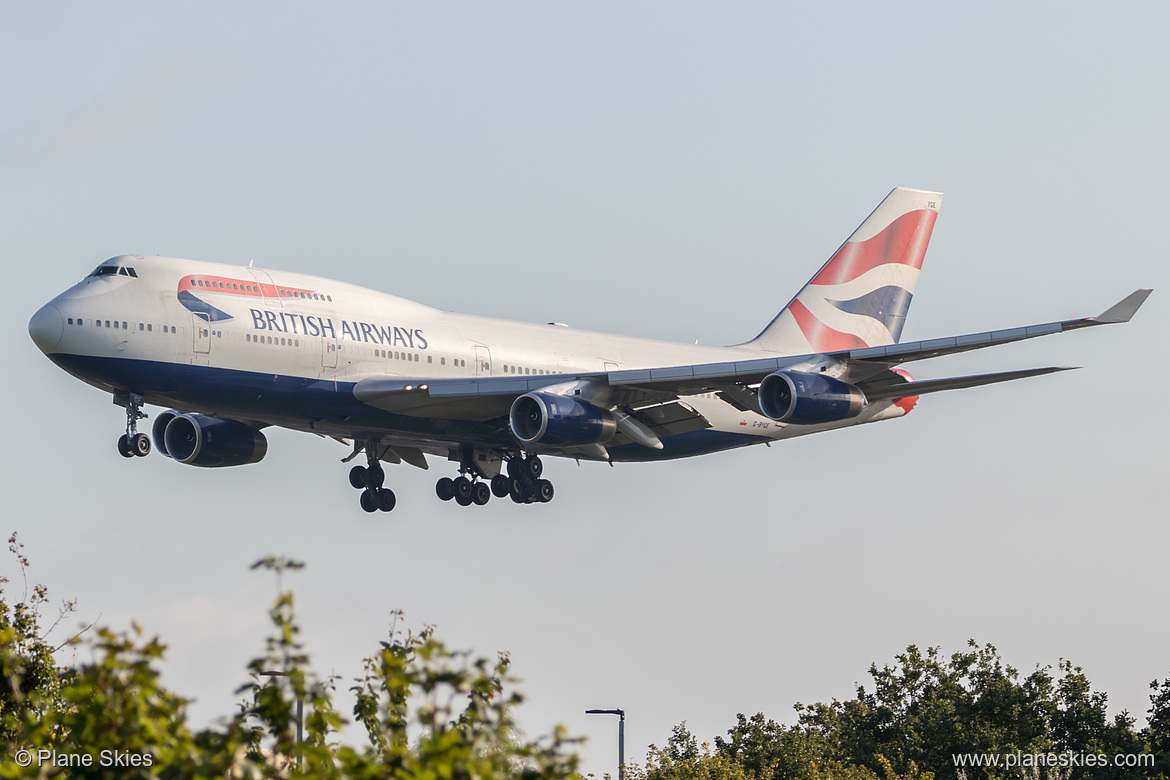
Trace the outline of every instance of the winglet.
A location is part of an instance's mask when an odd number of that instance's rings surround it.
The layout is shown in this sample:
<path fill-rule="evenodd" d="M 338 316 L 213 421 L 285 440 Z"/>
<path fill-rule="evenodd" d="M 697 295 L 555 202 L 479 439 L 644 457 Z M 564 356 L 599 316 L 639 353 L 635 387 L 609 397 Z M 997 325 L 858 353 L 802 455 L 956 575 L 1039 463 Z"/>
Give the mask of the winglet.
<path fill-rule="evenodd" d="M 1096 317 L 1092 318 L 1097 324 L 1111 324 L 1128 322 L 1145 301 L 1151 293 L 1153 289 L 1139 289 L 1134 292 Z"/>

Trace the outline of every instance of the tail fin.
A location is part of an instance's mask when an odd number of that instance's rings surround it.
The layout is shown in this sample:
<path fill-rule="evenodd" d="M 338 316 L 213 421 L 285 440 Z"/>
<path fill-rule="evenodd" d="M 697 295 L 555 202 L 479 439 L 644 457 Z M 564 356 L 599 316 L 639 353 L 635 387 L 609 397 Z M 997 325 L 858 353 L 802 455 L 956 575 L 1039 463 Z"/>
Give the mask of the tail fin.
<path fill-rule="evenodd" d="M 776 318 L 753 340 L 741 346 L 793 355 L 895 344 L 899 340 L 943 194 L 898 187 L 892 191 Z"/>

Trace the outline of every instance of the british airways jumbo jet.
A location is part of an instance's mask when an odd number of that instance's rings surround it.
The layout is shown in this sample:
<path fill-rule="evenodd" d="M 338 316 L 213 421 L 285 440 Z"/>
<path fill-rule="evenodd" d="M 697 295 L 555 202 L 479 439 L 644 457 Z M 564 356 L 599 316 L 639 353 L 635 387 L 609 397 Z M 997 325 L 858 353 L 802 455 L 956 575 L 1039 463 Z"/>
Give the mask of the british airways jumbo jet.
<path fill-rule="evenodd" d="M 466 506 L 508 496 L 517 503 L 549 502 L 554 486 L 543 475 L 542 455 L 614 462 L 680 458 L 904 416 L 923 394 L 1000 382 L 1064 370 L 1054 367 L 915 381 L 901 364 L 1095 325 L 1127 322 L 1151 292 L 1137 290 L 1099 316 L 911 343 L 898 343 L 942 199 L 942 193 L 900 188 L 893 190 L 785 308 L 753 340 L 729 347 L 705 347 L 450 313 L 382 293 L 314 276 L 164 257 L 125 255 L 112 258 L 35 313 L 28 326 L 33 341 L 54 363 L 83 381 L 108 393 L 126 410 L 126 430 L 117 443 L 123 457 L 146 456 L 152 439 L 136 429 L 145 403 L 169 407 L 153 423 L 154 448 L 177 462 L 206 468 L 258 463 L 268 451 L 263 428 L 277 426 L 326 436 L 353 447 L 345 462 L 365 456 L 348 474 L 366 512 L 393 510 L 396 495 L 386 486 L 382 461 L 428 468 L 427 454 L 457 463 L 459 477 L 438 479 L 437 496 Z"/>

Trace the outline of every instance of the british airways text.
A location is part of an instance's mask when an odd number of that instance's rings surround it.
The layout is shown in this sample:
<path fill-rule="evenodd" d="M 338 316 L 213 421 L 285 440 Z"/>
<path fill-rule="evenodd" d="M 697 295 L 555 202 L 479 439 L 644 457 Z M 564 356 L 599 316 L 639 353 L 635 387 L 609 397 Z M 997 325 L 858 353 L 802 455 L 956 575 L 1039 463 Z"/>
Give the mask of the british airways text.
<path fill-rule="evenodd" d="M 428 343 L 420 329 L 409 329 L 364 322 L 352 322 L 341 320 L 340 329 L 336 328 L 332 319 L 314 316 L 250 309 L 255 329 L 302 335 L 327 337 L 337 339 L 339 329 L 341 339 L 391 346 L 402 346 L 407 348 L 424 350 L 428 348 Z"/>

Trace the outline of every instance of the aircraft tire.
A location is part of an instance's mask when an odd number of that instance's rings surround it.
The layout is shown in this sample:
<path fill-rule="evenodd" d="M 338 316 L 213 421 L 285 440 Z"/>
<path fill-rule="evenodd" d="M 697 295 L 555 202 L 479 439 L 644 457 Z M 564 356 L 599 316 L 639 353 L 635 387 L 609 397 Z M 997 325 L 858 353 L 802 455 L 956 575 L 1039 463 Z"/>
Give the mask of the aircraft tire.
<path fill-rule="evenodd" d="M 470 500 L 472 496 L 472 482 L 464 476 L 460 476 L 453 481 L 455 495 L 456 499 L 464 498 Z M 461 501 L 461 505 L 467 506 Z"/>
<path fill-rule="evenodd" d="M 118 440 L 118 451 L 123 457 L 128 458 L 134 457 L 134 453 L 131 446 L 130 437 L 124 433 Z"/>
<path fill-rule="evenodd" d="M 365 486 L 367 489 L 374 490 L 381 488 L 384 482 L 385 477 L 385 473 L 381 466 L 375 462 L 366 469 L 365 476 Z"/>
<path fill-rule="evenodd" d="M 514 457 L 506 461 L 506 469 L 508 476 L 514 479 L 517 479 L 521 477 L 523 472 L 522 467 L 523 462 L 519 459 Z"/>
<path fill-rule="evenodd" d="M 384 488 L 379 490 L 377 495 L 378 501 L 378 508 L 383 512 L 389 512 L 393 510 L 396 504 L 396 497 L 394 491 Z"/>
<path fill-rule="evenodd" d="M 550 480 L 541 479 L 536 482 L 534 496 L 535 500 L 542 503 L 546 503 L 552 500 L 554 493 L 553 485 Z"/>
<path fill-rule="evenodd" d="M 510 491 L 510 481 L 509 477 L 502 474 L 498 474 L 491 478 L 490 490 L 498 498 L 503 498 L 509 495 Z"/>
<path fill-rule="evenodd" d="M 526 503 L 529 491 L 526 485 L 520 480 L 513 480 L 510 489 L 510 498 L 516 503 Z"/>
<path fill-rule="evenodd" d="M 148 435 L 144 433 L 139 433 L 131 438 L 130 442 L 132 451 L 135 456 L 142 457 L 148 456 L 151 451 L 152 447 L 151 441 Z"/>
<path fill-rule="evenodd" d="M 492 492 L 487 483 L 483 482 L 475 482 L 472 487 L 472 500 L 474 504 L 482 506 L 487 504 L 491 500 Z"/>
<path fill-rule="evenodd" d="M 361 494 L 360 499 L 360 503 L 363 510 L 369 513 L 373 513 L 379 509 L 379 503 L 378 499 L 372 491 L 366 488 Z"/>
<path fill-rule="evenodd" d="M 442 477 L 436 483 L 436 493 L 439 499 L 443 501 L 450 501 L 455 495 L 454 480 L 448 477 Z"/>
<path fill-rule="evenodd" d="M 356 465 L 349 470 L 349 481 L 352 487 L 356 489 L 364 489 L 366 486 L 365 480 L 366 468 L 360 465 Z"/>
<path fill-rule="evenodd" d="M 525 475 L 533 481 L 539 480 L 543 472 L 543 464 L 539 457 L 535 455 L 524 460 L 523 465 Z"/>

